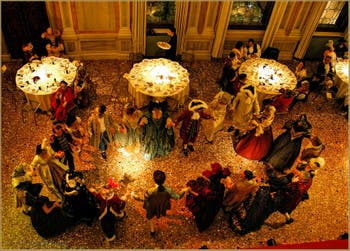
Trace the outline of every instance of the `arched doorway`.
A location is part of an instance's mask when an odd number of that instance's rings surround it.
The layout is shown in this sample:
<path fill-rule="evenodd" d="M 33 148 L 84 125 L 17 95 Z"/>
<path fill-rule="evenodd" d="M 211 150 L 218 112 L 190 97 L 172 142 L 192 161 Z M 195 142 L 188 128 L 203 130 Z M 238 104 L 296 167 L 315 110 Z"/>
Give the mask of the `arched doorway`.
<path fill-rule="evenodd" d="M 27 41 L 32 41 L 36 49 L 39 42 L 41 33 L 45 31 L 48 26 L 50 26 L 46 10 L 45 2 L 7 2 L 1 2 L 2 30 L 6 44 L 10 54 L 13 59 L 18 59 L 22 58 L 22 44 Z"/>

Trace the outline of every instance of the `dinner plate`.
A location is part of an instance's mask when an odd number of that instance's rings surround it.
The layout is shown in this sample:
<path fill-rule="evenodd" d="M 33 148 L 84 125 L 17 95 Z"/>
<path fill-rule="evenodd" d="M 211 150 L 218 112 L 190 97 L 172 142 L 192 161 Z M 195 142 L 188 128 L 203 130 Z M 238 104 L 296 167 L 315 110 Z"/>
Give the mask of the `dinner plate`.
<path fill-rule="evenodd" d="M 158 43 L 157 41 L 157 46 L 161 48 L 161 49 L 168 50 L 172 47 L 171 46 L 169 43 L 160 41 Z"/>

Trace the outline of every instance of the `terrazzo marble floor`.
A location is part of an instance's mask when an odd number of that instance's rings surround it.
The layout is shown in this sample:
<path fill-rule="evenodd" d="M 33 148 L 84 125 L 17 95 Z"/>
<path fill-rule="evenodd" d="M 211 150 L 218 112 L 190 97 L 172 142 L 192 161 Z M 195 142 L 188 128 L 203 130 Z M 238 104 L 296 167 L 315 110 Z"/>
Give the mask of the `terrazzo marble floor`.
<path fill-rule="evenodd" d="M 186 249 L 197 249 L 204 245 L 211 249 L 239 249 L 260 247 L 273 237 L 277 243 L 298 243 L 337 239 L 339 235 L 348 231 L 348 120 L 340 114 L 339 108 L 331 101 L 322 96 L 311 94 L 307 103 L 299 103 L 287 114 L 277 116 L 273 124 L 273 134 L 276 138 L 282 131 L 282 125 L 289 119 L 295 118 L 302 112 L 306 113 L 313 126 L 312 133 L 320 137 L 326 147 L 322 155 L 326 161 L 325 167 L 317 172 L 309 191 L 310 199 L 301 203 L 292 215 L 295 221 L 289 225 L 284 225 L 284 216 L 278 213 L 272 214 L 260 230 L 241 236 L 236 235 L 229 227 L 222 212 L 218 214 L 214 222 L 206 231 L 199 233 L 196 228 L 193 217 L 185 206 L 184 199 L 172 202 L 172 208 L 167 216 L 157 223 L 157 238 L 151 238 L 142 204 L 128 197 L 126 209 L 129 218 L 117 224 L 117 239 L 107 246 L 99 222 L 91 226 L 80 225 L 60 236 L 46 240 L 39 236 L 32 227 L 30 218 L 16 208 L 11 182 L 11 175 L 14 167 L 21 162 L 30 163 L 35 154 L 35 146 L 45 137 L 50 137 L 51 121 L 46 115 L 38 115 L 38 125 L 34 124 L 30 114 L 24 114 L 26 120 L 22 123 L 21 110 L 24 95 L 20 91 L 7 88 L 13 84 L 10 77 L 10 84 L 3 79 L 2 87 L 1 160 L 1 249 Z M 225 122 L 225 130 L 218 133 L 213 144 L 206 144 L 201 132 L 195 146 L 195 151 L 188 157 L 184 157 L 181 150 L 181 141 L 178 136 L 180 127 L 175 127 L 176 139 L 176 146 L 168 156 L 148 161 L 144 160 L 138 151 L 131 149 L 125 151 L 109 150 L 107 162 L 99 156 L 91 155 L 87 146 L 80 159 L 75 155 L 76 170 L 82 171 L 88 186 L 104 183 L 108 177 L 114 177 L 121 185 L 118 194 L 122 195 L 127 191 L 133 191 L 141 195 L 152 183 L 152 172 L 157 169 L 164 170 L 167 175 L 166 184 L 178 191 L 185 186 L 186 182 L 199 176 L 204 169 L 210 168 L 210 163 L 215 161 L 231 168 L 232 179 L 236 180 L 245 168 L 253 170 L 255 175 L 264 177 L 264 170 L 261 163 L 244 159 L 233 151 L 230 135 L 226 130 L 230 124 L 228 118 Z M 105 104 L 116 120 L 120 122 L 123 103 L 115 103 L 111 94 L 116 95 L 123 100 L 127 95 L 127 83 L 119 77 L 131 68 L 130 62 L 114 60 L 83 61 L 96 86 L 97 96 L 89 108 L 80 111 L 82 120 L 85 126 L 91 109 L 96 105 Z M 184 66 L 190 71 L 190 98 L 198 98 L 209 102 L 219 90 L 215 80 L 221 76 L 222 62 L 195 62 Z M 7 63 L 8 68 L 15 72 L 18 62 Z M 284 62 L 294 70 L 296 61 Z M 180 110 L 172 111 L 171 116 L 176 118 Z M 40 182 L 40 178 L 35 176 L 34 181 Z M 309 142 L 304 140 L 303 147 Z M 43 194 L 49 195 L 44 188 Z M 111 93 L 114 85 L 116 91 Z"/>

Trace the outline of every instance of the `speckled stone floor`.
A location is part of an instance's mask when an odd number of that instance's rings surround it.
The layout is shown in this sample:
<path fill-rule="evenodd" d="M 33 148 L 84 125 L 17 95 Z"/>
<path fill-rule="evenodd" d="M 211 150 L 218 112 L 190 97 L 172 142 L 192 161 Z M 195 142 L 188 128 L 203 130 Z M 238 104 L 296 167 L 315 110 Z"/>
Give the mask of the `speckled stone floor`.
<path fill-rule="evenodd" d="M 320 137 L 326 147 L 322 155 L 326 161 L 325 167 L 317 172 L 309 191 L 310 199 L 301 203 L 292 215 L 295 221 L 289 225 L 284 225 L 284 216 L 278 213 L 272 214 L 260 230 L 240 237 L 230 230 L 222 212 L 218 214 L 213 224 L 203 233 L 198 232 L 191 214 L 184 205 L 184 199 L 173 202 L 168 216 L 157 223 L 157 235 L 154 239 L 150 237 L 149 230 L 142 204 L 128 197 L 126 209 L 129 218 L 117 225 L 117 239 L 108 245 L 104 242 L 104 238 L 99 222 L 92 226 L 80 225 L 60 236 L 46 240 L 39 236 L 31 225 L 30 218 L 16 208 L 11 183 L 11 176 L 14 166 L 23 161 L 30 163 L 35 154 L 35 146 L 45 137 L 50 137 L 51 122 L 46 115 L 38 115 L 38 125 L 36 126 L 29 114 L 24 114 L 26 121 L 22 123 L 21 108 L 24 96 L 21 91 L 7 88 L 15 79 L 10 77 L 10 84 L 3 80 L 2 87 L 1 160 L 2 164 L 1 173 L 1 249 L 169 249 L 197 249 L 204 245 L 211 249 L 234 249 L 255 248 L 266 244 L 267 239 L 273 238 L 279 243 L 298 243 L 337 239 L 339 235 L 348 231 L 348 183 L 349 179 L 348 154 L 348 120 L 341 115 L 338 107 L 324 97 L 311 94 L 307 103 L 297 103 L 289 114 L 278 115 L 273 124 L 273 133 L 275 138 L 283 131 L 282 126 L 286 120 L 296 117 L 304 111 L 313 125 L 312 133 Z M 188 180 L 195 178 L 205 169 L 210 168 L 210 163 L 216 161 L 231 168 L 233 181 L 237 178 L 243 170 L 249 169 L 259 176 L 264 176 L 262 164 L 255 161 L 247 160 L 235 154 L 229 134 L 225 130 L 218 133 L 213 145 L 205 144 L 204 135 L 200 134 L 195 146 L 196 151 L 186 158 L 181 151 L 181 140 L 177 140 L 175 148 L 168 156 L 150 161 L 145 161 L 137 151 L 108 151 L 108 160 L 104 161 L 99 156 L 92 156 L 86 148 L 80 159 L 76 156 L 76 169 L 83 172 L 88 186 L 105 182 L 108 177 L 114 177 L 118 182 L 125 174 L 130 178 L 129 182 L 121 182 L 121 187 L 118 192 L 121 196 L 127 191 L 134 191 L 140 195 L 153 184 L 151 175 L 155 169 L 164 170 L 167 174 L 166 184 L 178 191 L 183 188 Z M 122 104 L 112 102 L 111 93 L 114 84 L 118 97 L 125 97 L 127 93 L 127 81 L 121 81 L 119 77 L 131 69 L 130 62 L 113 60 L 103 61 L 83 61 L 97 87 L 97 98 L 89 108 L 81 111 L 82 120 L 85 126 L 91 108 L 104 103 L 117 121 L 120 121 Z M 202 99 L 209 102 L 219 90 L 214 80 L 220 77 L 222 64 L 218 62 L 195 62 L 191 67 L 187 66 L 190 73 L 190 97 Z M 16 73 L 17 63 L 5 64 Z M 294 70 L 295 62 L 291 61 L 286 63 Z M 230 125 L 229 120 L 225 120 L 225 129 Z M 176 117 L 179 111 L 173 111 L 171 116 Z M 179 126 L 174 129 L 178 138 Z M 34 181 L 41 182 L 37 176 Z M 43 189 L 43 194 L 47 194 L 47 190 Z M 304 139 L 303 146 L 308 143 Z"/>

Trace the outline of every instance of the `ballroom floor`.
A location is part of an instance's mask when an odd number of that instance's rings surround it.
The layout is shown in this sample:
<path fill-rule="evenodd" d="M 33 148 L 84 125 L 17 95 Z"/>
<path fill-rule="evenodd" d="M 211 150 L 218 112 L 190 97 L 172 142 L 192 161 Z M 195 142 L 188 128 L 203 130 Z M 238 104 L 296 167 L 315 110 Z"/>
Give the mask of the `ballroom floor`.
<path fill-rule="evenodd" d="M 98 222 L 92 226 L 80 225 L 60 236 L 47 240 L 40 237 L 31 226 L 30 218 L 15 208 L 15 202 L 11 184 L 11 176 L 14 166 L 23 161 L 30 163 L 35 154 L 35 146 L 45 137 L 50 137 L 51 122 L 47 115 L 38 115 L 38 125 L 35 125 L 30 114 L 24 113 L 26 120 L 22 123 L 21 108 L 24 96 L 22 92 L 12 88 L 14 80 L 10 78 L 10 84 L 3 80 L 2 87 L 2 125 L 1 147 L 2 151 L 1 186 L 2 203 L 1 249 L 97 249 L 101 248 L 126 249 L 197 249 L 205 245 L 210 249 L 234 249 L 255 248 L 266 244 L 267 239 L 274 238 L 278 244 L 288 244 L 337 239 L 343 233 L 348 231 L 348 183 L 349 179 L 348 154 L 348 120 L 340 114 L 339 108 L 331 101 L 322 96 L 311 94 L 307 103 L 297 103 L 289 114 L 277 115 L 273 125 L 274 138 L 283 132 L 282 126 L 286 120 L 297 117 L 300 113 L 305 112 L 313 127 L 312 132 L 322 140 L 326 147 L 321 156 L 327 161 L 325 167 L 317 172 L 309 191 L 310 199 L 301 203 L 292 214 L 294 221 L 291 225 L 284 225 L 284 216 L 278 213 L 272 214 L 260 230 L 240 237 L 230 230 L 222 212 L 218 214 L 213 224 L 203 233 L 198 232 L 191 214 L 184 205 L 184 199 L 173 202 L 169 215 L 157 224 L 157 235 L 154 239 L 150 237 L 148 223 L 141 203 L 128 197 L 126 211 L 129 217 L 117 225 L 117 239 L 108 246 L 104 241 L 102 230 Z M 232 173 L 232 179 L 236 180 L 243 170 L 250 169 L 258 176 L 264 176 L 262 164 L 255 161 L 249 161 L 235 154 L 229 134 L 226 130 L 230 125 L 228 118 L 225 122 L 225 130 L 218 133 L 212 146 L 205 143 L 204 135 L 200 133 L 198 140 L 195 144 L 195 151 L 187 157 L 182 156 L 181 141 L 178 136 L 179 127 L 174 128 L 177 138 L 175 149 L 167 156 L 146 162 L 136 149 L 114 150 L 107 151 L 108 158 L 105 162 L 99 155 L 95 156 L 91 155 L 87 147 L 80 158 L 75 156 L 77 170 L 82 171 L 85 175 L 87 186 L 97 185 L 106 181 L 108 177 L 114 177 L 120 184 L 119 196 L 128 191 L 133 191 L 140 195 L 153 184 L 151 175 L 155 169 L 164 170 L 167 175 L 166 184 L 178 191 L 183 188 L 188 180 L 198 177 L 204 169 L 210 169 L 210 162 L 218 162 L 225 166 L 230 166 Z M 96 105 L 105 104 L 116 120 L 120 121 L 123 102 L 127 96 L 127 82 L 119 78 L 123 73 L 128 72 L 132 66 L 126 61 L 108 60 L 102 61 L 83 61 L 97 87 L 97 98 L 89 108 L 80 111 L 85 126 L 91 109 Z M 190 74 L 190 98 L 198 98 L 209 102 L 219 90 L 215 80 L 220 77 L 222 62 L 195 62 L 192 66 L 188 65 Z M 115 102 L 111 94 L 114 84 L 115 90 L 120 102 Z M 18 62 L 5 64 L 15 72 Z M 290 61 L 285 63 L 294 70 L 296 62 Z M 172 117 L 176 117 L 179 111 L 172 111 Z M 40 177 L 35 177 L 33 182 L 40 182 Z M 313 69 L 311 63 L 309 69 L 309 75 Z M 309 143 L 304 139 L 303 146 Z M 43 189 L 43 194 L 47 194 L 47 190 Z"/>

